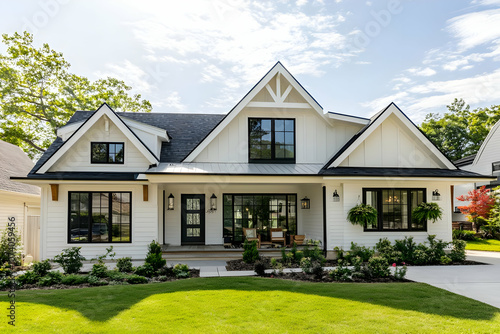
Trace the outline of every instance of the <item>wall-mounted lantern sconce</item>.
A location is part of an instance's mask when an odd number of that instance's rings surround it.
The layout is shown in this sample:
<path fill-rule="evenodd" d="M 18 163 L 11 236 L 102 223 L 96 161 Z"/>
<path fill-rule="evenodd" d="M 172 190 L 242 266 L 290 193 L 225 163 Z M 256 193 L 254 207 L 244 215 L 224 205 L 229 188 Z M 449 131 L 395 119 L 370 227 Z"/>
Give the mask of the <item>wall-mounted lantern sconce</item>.
<path fill-rule="evenodd" d="M 171 194 L 168 197 L 168 203 L 167 210 L 174 210 L 174 197 L 171 192 Z"/>
<path fill-rule="evenodd" d="M 440 193 L 439 192 L 437 188 L 436 191 L 435 189 L 432 193 L 432 200 L 435 201 L 440 201 L 441 197 Z"/>
<path fill-rule="evenodd" d="M 302 199 L 301 200 L 301 208 L 304 209 L 310 209 L 310 199 L 307 198 L 307 196 Z"/>
<path fill-rule="evenodd" d="M 337 194 L 337 190 L 335 190 L 333 194 L 333 202 L 340 202 L 340 197 L 338 193 Z"/>
<path fill-rule="evenodd" d="M 210 198 L 210 210 L 212 211 L 216 211 L 217 209 L 217 198 L 214 193 L 213 193 L 211 197 Z"/>

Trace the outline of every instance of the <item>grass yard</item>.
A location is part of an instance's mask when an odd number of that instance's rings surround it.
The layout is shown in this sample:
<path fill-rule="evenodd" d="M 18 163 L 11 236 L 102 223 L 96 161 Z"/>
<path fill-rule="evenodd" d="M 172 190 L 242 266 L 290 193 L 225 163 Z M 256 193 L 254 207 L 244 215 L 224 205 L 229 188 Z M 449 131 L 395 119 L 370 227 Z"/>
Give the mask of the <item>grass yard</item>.
<path fill-rule="evenodd" d="M 488 251 L 491 251 L 500 252 L 500 240 L 492 239 L 485 239 L 487 240 L 467 241 L 467 244 L 466 249 L 469 250 Z"/>
<path fill-rule="evenodd" d="M 18 291 L 16 299 L 16 328 L 7 325 L 7 300 L 5 291 L 1 293 L 0 304 L 1 314 L 0 333 L 22 332 L 43 333 L 49 332 L 66 333 L 220 333 L 376 333 L 455 333 L 459 332 L 500 333 L 500 310 L 482 303 L 423 284 L 414 283 L 366 284 L 344 284 L 310 283 L 251 277 L 201 278 L 145 285 L 125 285 L 63 290 L 34 290 Z"/>

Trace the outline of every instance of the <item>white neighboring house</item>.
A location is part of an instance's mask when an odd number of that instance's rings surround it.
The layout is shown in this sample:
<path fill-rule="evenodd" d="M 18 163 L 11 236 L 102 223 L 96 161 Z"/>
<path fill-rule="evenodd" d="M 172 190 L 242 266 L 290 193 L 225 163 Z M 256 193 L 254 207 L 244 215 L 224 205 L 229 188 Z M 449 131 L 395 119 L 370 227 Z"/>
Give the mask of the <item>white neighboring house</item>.
<path fill-rule="evenodd" d="M 9 218 L 13 218 L 21 235 L 24 246 L 24 255 L 31 255 L 37 260 L 39 249 L 38 241 L 39 229 L 40 201 L 40 187 L 13 181 L 9 177 L 24 176 L 33 168 L 34 164 L 20 148 L 12 144 L 0 140 L 0 229 L 3 233 Z"/>
<path fill-rule="evenodd" d="M 369 119 L 324 111 L 322 107 L 284 67 L 279 61 L 236 105 L 227 115 L 115 112 L 105 103 L 96 111 L 78 111 L 58 133 L 58 137 L 28 175 L 18 181 L 39 185 L 42 189 L 41 234 L 41 258 L 52 258 L 64 248 L 81 245 L 83 256 L 92 257 L 104 253 L 111 243 L 120 257 L 144 258 L 152 238 L 171 246 L 240 244 L 243 239 L 242 228 L 256 226 L 263 241 L 270 240 L 270 228 L 281 228 L 291 235 L 297 234 L 321 241 L 325 250 L 332 251 L 335 246 L 350 247 L 351 241 L 371 247 L 381 238 L 397 239 L 413 235 L 417 242 L 423 242 L 429 233 L 450 242 L 452 213 L 451 185 L 487 181 L 487 177 L 458 169 L 436 148 L 393 102 Z M 418 203 L 432 200 L 432 192 L 437 189 L 441 192 L 438 202 L 444 211 L 442 220 L 429 224 L 412 221 L 411 212 Z M 379 210 L 379 221 L 373 226 L 354 226 L 346 221 L 347 211 L 360 202 L 371 204 Z"/>
<path fill-rule="evenodd" d="M 490 189 L 494 188 L 500 185 L 500 121 L 493 126 L 476 154 L 455 161 L 455 163 L 460 169 L 477 173 L 484 175 L 488 175 L 492 176 L 493 180 L 478 181 L 473 183 L 463 184 L 455 187 L 454 202 L 454 208 L 468 204 L 468 202 L 459 201 L 455 198 L 467 194 L 468 191 L 479 188 L 484 185 Z M 459 209 L 454 209 L 453 222 L 463 222 L 467 221 L 466 216 L 460 213 Z"/>

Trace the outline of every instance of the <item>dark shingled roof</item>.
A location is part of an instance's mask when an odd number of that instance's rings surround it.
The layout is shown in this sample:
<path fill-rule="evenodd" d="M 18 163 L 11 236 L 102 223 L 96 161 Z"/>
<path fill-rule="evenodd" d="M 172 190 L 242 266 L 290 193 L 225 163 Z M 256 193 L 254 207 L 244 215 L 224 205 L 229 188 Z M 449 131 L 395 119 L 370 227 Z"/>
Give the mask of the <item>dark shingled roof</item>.
<path fill-rule="evenodd" d="M 462 167 L 464 166 L 471 165 L 472 164 L 476 156 L 476 154 L 472 154 L 474 155 L 467 156 L 462 158 L 455 161 L 454 160 L 454 164 L 458 167 Z"/>
<path fill-rule="evenodd" d="M 20 148 L 12 144 L 0 140 L 0 190 L 23 193 L 38 195 L 40 195 L 40 188 L 36 186 L 15 182 L 10 179 L 12 176 L 25 177 L 33 166 L 33 162 L 28 157 Z"/>
<path fill-rule="evenodd" d="M 224 115 L 216 114 L 189 114 L 167 113 L 155 113 L 157 112 L 145 113 L 116 112 L 116 114 L 123 119 L 129 119 L 140 122 L 166 130 L 172 139 L 169 143 L 163 142 L 161 150 L 160 162 L 181 162 L 202 139 L 223 119 Z M 54 142 L 38 161 L 30 173 L 34 173 L 42 164 L 46 162 L 63 143 L 61 138 L 57 138 Z M 68 122 L 67 125 L 87 120 L 95 111 L 77 111 Z"/>
<path fill-rule="evenodd" d="M 363 167 L 337 167 L 335 168 L 324 169 L 320 171 L 319 175 L 344 176 L 362 176 L 385 177 L 439 177 L 468 178 L 489 177 L 471 172 L 457 169 L 455 170 L 431 168 L 385 168 Z"/>

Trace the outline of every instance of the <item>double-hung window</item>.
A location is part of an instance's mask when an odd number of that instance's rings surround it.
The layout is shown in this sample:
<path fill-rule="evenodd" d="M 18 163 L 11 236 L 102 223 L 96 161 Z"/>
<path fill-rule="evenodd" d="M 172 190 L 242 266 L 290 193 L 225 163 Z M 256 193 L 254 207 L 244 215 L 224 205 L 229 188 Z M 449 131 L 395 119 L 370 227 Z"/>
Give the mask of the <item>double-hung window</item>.
<path fill-rule="evenodd" d="M 249 162 L 266 163 L 264 162 L 283 163 L 295 163 L 295 119 L 279 119 L 257 118 L 249 118 Z"/>
<path fill-rule="evenodd" d="M 363 202 L 375 208 L 378 212 L 378 220 L 373 224 L 365 226 L 365 231 L 398 231 L 402 230 L 423 231 L 427 231 L 427 222 L 415 220 L 412 216 L 412 211 L 420 204 L 426 200 L 426 193 L 425 189 L 405 189 L 398 188 L 394 189 L 363 189 Z"/>

